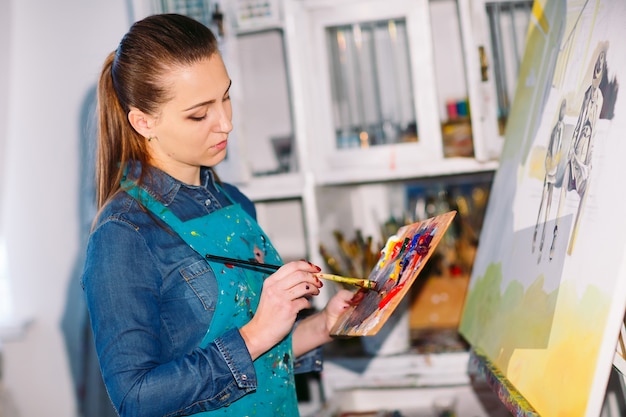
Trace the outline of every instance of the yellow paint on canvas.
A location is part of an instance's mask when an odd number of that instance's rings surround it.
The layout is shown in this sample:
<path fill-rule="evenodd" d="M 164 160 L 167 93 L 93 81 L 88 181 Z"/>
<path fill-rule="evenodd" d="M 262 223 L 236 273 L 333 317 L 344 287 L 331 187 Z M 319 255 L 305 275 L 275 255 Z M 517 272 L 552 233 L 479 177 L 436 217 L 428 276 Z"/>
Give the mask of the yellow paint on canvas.
<path fill-rule="evenodd" d="M 543 181 L 545 176 L 546 168 L 545 170 L 546 148 L 543 146 L 536 146 L 531 149 L 529 160 L 528 177 Z"/>
<path fill-rule="evenodd" d="M 532 14 L 536 23 L 541 29 L 543 33 L 548 33 L 550 25 L 548 20 L 546 17 L 545 12 L 543 6 L 540 1 L 536 1 L 533 3 Z"/>
<path fill-rule="evenodd" d="M 560 288 L 549 345 L 546 349 L 529 350 L 518 350 L 513 353 L 505 375 L 542 415 L 570 417 L 583 416 L 585 413 L 599 354 L 600 342 L 603 338 L 603 328 L 600 324 L 606 322 L 610 300 L 594 288 L 590 287 L 580 300 L 571 286 L 566 282 Z M 550 391 L 544 388 L 551 387 Z"/>
<path fill-rule="evenodd" d="M 558 290 L 547 293 L 543 288 L 543 276 L 539 277 L 525 290 L 519 281 L 512 281 L 501 291 L 502 276 L 500 266 L 494 263 L 488 267 L 484 276 L 478 278 L 468 294 L 460 327 L 460 331 L 473 346 L 479 348 L 541 415 L 575 417 L 584 415 L 596 367 L 603 330 L 602 323 L 606 322 L 611 297 L 590 286 L 582 297 L 578 296 L 572 283 L 563 282 Z"/>

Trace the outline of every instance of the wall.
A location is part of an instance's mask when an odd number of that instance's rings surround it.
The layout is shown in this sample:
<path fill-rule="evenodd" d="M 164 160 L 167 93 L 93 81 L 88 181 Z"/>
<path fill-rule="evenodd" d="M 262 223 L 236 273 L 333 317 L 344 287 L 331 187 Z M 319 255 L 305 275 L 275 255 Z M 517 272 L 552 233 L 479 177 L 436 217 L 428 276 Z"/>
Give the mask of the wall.
<path fill-rule="evenodd" d="M 0 163 L 0 174 L 1 174 L 4 166 L 5 152 L 5 145 L 7 120 L 8 104 L 8 92 L 9 82 L 8 78 L 9 70 L 8 65 L 4 64 L 0 66 Z M 0 2 L 0 51 L 4 57 L 9 51 L 11 23 L 10 17 L 11 7 L 11 2 Z M 3 183 L 1 180 L 2 176 L 0 175 L 0 192 L 1 196 Z"/>
<path fill-rule="evenodd" d="M 69 417 L 78 416 L 61 322 L 70 285 L 76 285 L 74 268 L 82 250 L 79 234 L 78 204 L 80 176 L 89 174 L 79 170 L 79 139 L 81 135 L 81 108 L 87 94 L 94 85 L 102 62 L 108 52 L 114 49 L 129 25 L 127 2 L 123 0 L 62 0 L 51 2 L 47 0 L 2 0 L 0 8 L 0 53 L 3 57 L 0 63 L 0 233 L 4 233 L 7 249 L 7 271 L 12 287 L 15 316 L 32 318 L 33 322 L 21 339 L 3 343 L 4 368 L 3 382 L 16 404 L 20 417 L 58 416 Z"/>
<path fill-rule="evenodd" d="M 5 176 L 4 171 L 6 164 L 5 157 L 8 111 L 9 66 L 6 64 L 9 60 L 5 60 L 0 66 L 0 196 L 2 196 Z M 3 230 L 2 215 L 3 209 L 2 200 L 0 197 L 0 318 L 9 311 L 10 306 L 8 290 L 8 284 L 5 271 L 6 257 L 5 247 L 3 237 L 4 235 Z M 0 2 L 0 53 L 3 56 L 9 56 L 10 35 L 11 31 L 10 8 L 11 2 Z"/>

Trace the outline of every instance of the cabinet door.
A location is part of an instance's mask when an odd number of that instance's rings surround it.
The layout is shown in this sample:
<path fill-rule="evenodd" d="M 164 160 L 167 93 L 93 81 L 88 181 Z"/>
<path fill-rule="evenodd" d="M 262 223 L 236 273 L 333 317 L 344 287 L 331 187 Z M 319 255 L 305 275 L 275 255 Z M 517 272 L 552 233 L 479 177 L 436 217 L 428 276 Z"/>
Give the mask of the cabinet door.
<path fill-rule="evenodd" d="M 325 184 L 388 180 L 493 169 L 482 164 L 490 157 L 475 158 L 469 108 L 464 47 L 458 0 L 360 0 L 327 1 L 323 0 L 284 0 L 287 36 L 293 45 L 290 51 L 294 72 L 301 72 L 300 89 L 294 88 L 295 103 L 301 102 L 302 107 L 295 111 L 305 114 L 307 153 L 312 160 L 311 167 L 319 183 Z M 448 146 L 450 141 L 466 145 L 467 152 L 459 145 Z M 456 85 L 461 85 L 461 93 L 450 93 Z"/>
<path fill-rule="evenodd" d="M 507 121 L 517 86 L 519 67 L 526 43 L 526 38 L 533 6 L 533 0 L 463 0 L 459 2 L 461 11 L 460 15 L 464 33 L 465 50 L 471 63 L 467 69 L 470 99 L 473 106 L 472 123 L 475 132 L 479 132 L 484 139 L 478 144 L 477 157 L 484 158 L 498 157 L 502 148 Z"/>
<path fill-rule="evenodd" d="M 286 17 L 294 19 L 287 26 L 288 36 L 296 45 L 293 49 L 299 69 L 306 74 L 301 80 L 307 131 L 308 150 L 314 161 L 312 169 L 321 182 L 379 179 L 415 174 L 417 164 L 443 159 L 443 153 L 435 88 L 429 13 L 427 0 L 407 1 L 402 0 L 320 1 L 286 1 Z"/>
<path fill-rule="evenodd" d="M 294 143 L 287 69 L 283 43 L 283 34 L 280 27 L 256 32 L 246 32 L 237 34 L 237 44 L 240 81 L 242 87 L 241 114 L 237 115 L 239 132 L 248 157 L 247 162 L 253 176 L 262 176 L 298 172 L 298 164 Z"/>

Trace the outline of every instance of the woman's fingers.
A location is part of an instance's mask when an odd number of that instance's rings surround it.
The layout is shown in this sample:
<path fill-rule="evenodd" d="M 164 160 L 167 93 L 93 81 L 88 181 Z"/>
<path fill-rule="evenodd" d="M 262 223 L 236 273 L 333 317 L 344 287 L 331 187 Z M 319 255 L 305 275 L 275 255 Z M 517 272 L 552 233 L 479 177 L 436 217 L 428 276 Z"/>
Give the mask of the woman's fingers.
<path fill-rule="evenodd" d="M 276 272 L 265 279 L 258 306 L 255 315 L 249 323 L 241 328 L 241 332 L 253 357 L 270 348 L 292 330 L 294 324 L 298 314 L 301 310 L 311 308 L 311 303 L 308 298 L 319 294 L 323 283 L 313 275 L 321 269 L 305 261 L 294 261 L 281 267 Z"/>
<path fill-rule="evenodd" d="M 308 294 L 313 295 L 319 294 L 319 290 L 323 285 L 322 281 L 312 274 L 319 272 L 320 268 L 305 261 L 295 261 L 284 265 L 266 280 L 266 285 L 274 285 L 288 292 L 296 297 L 300 297 Z"/>
<path fill-rule="evenodd" d="M 348 308 L 352 305 L 352 300 L 354 296 L 354 293 L 346 289 L 342 289 L 331 298 L 323 312 L 327 315 L 326 316 L 327 326 L 329 330 L 333 327 L 339 316 Z"/>
<path fill-rule="evenodd" d="M 308 309 L 312 307 L 312 305 L 309 299 L 304 297 L 300 297 L 292 301 L 294 304 L 298 312 L 302 311 L 300 310 Z"/>
<path fill-rule="evenodd" d="M 321 271 L 321 268 L 307 261 L 293 261 L 287 263 L 279 268 L 273 275 L 280 277 L 284 277 L 294 273 L 301 272 L 313 273 L 317 273 Z"/>
<path fill-rule="evenodd" d="M 319 286 L 312 284 L 308 282 L 303 282 L 296 285 L 289 290 L 292 295 L 292 300 L 295 299 L 312 295 L 315 296 L 320 293 Z"/>

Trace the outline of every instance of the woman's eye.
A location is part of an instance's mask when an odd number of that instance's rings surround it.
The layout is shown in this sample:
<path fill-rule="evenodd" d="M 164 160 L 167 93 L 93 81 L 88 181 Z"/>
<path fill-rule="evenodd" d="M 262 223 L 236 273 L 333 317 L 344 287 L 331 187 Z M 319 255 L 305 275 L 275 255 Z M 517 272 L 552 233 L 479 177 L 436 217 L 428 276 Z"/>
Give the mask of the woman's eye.
<path fill-rule="evenodd" d="M 223 100 L 223 101 L 227 101 L 230 100 L 230 95 L 228 95 L 224 97 Z"/>
<path fill-rule="evenodd" d="M 193 121 L 201 121 L 205 119 L 206 117 L 206 115 L 201 115 L 203 116 L 190 116 L 189 118 Z"/>

